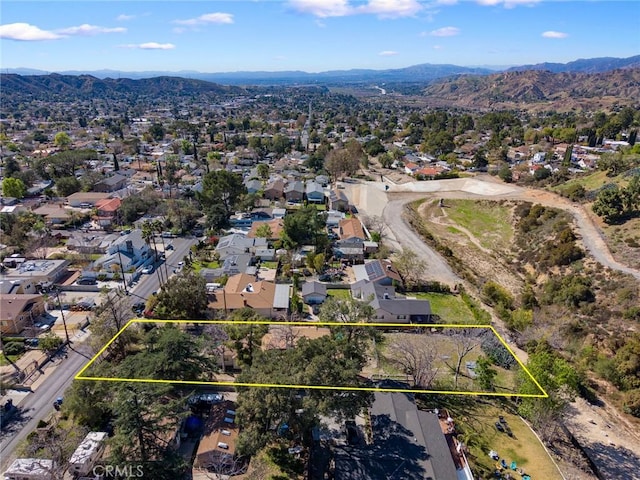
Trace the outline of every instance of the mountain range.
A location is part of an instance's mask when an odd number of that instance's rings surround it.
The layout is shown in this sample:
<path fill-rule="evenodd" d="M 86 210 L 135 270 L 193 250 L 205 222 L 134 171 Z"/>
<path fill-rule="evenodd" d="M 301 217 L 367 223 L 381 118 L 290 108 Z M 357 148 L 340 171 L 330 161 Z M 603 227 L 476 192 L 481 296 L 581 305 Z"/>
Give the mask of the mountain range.
<path fill-rule="evenodd" d="M 468 67 L 446 64 L 422 64 L 396 69 L 377 70 L 367 69 L 336 70 L 314 73 L 299 71 L 248 71 L 213 73 L 206 73 L 188 70 L 174 72 L 160 71 L 129 72 L 114 70 L 82 71 L 67 71 L 55 72 L 64 75 L 89 75 L 101 79 L 120 79 L 124 78 L 139 79 L 168 76 L 202 80 L 229 85 L 267 85 L 303 84 L 368 83 L 401 82 L 430 82 L 437 79 L 462 74 L 487 75 L 500 71 L 545 70 L 557 73 L 569 72 L 578 73 L 596 73 L 619 69 L 640 67 L 640 55 L 627 58 L 619 58 L 607 57 L 587 59 L 580 59 L 567 63 L 544 63 L 532 65 L 515 66 L 507 69 L 493 69 L 485 67 Z M 46 75 L 52 72 L 23 68 L 3 69 L 2 73 L 12 73 L 22 75 Z"/>

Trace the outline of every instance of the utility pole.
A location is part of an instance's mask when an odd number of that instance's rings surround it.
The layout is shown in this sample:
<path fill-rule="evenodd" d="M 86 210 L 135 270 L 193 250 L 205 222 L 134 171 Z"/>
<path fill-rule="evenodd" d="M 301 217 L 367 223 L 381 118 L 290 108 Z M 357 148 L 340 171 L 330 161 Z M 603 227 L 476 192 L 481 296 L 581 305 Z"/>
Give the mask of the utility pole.
<path fill-rule="evenodd" d="M 125 273 L 123 267 L 121 256 L 121 252 L 119 248 L 118 250 L 119 262 L 120 266 L 120 270 L 122 274 L 122 279 L 124 290 L 126 295 L 129 295 L 126 284 Z"/>
<path fill-rule="evenodd" d="M 59 291 L 57 288 L 55 291 L 58 303 L 59 309 L 60 307 L 61 316 L 63 323 L 65 333 L 66 341 L 67 345 L 72 343 L 69 336 L 65 317 L 63 311 L 62 305 L 60 301 L 59 295 Z"/>

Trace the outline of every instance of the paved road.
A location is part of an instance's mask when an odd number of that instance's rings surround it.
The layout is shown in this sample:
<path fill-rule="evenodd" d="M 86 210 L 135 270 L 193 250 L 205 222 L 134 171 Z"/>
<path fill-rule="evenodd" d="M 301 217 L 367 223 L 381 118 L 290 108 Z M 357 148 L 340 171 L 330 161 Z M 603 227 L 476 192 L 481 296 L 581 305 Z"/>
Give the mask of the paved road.
<path fill-rule="evenodd" d="M 47 378 L 39 385 L 34 393 L 28 395 L 20 404 L 23 419 L 28 421 L 26 423 L 22 422 L 22 428 L 13 434 L 8 435 L 0 441 L 0 471 L 4 471 L 15 457 L 11 454 L 23 439 L 36 428 L 38 421 L 46 417 L 49 412 L 53 410 L 53 403 L 57 397 L 61 397 L 72 382 L 74 377 L 86 363 L 90 357 L 87 351 L 80 345 L 72 345 L 75 350 L 68 349 L 68 358 L 63 360 Z M 11 429 L 11 424 L 6 427 Z"/>
<path fill-rule="evenodd" d="M 167 273 L 170 277 L 174 269 L 178 267 L 178 262 L 182 261 L 185 255 L 188 255 L 190 248 L 198 242 L 198 238 L 174 238 L 172 239 L 165 239 L 165 245 L 173 245 L 174 249 L 165 251 L 166 260 L 155 267 L 153 272 L 149 274 L 143 274 L 138 284 L 130 290 L 131 305 L 138 302 L 145 302 L 150 297 L 152 293 L 158 290 L 160 285 L 160 280 L 157 272 L 159 268 L 163 279 Z M 162 247 L 162 242 L 160 238 L 155 238 L 160 251 Z"/>

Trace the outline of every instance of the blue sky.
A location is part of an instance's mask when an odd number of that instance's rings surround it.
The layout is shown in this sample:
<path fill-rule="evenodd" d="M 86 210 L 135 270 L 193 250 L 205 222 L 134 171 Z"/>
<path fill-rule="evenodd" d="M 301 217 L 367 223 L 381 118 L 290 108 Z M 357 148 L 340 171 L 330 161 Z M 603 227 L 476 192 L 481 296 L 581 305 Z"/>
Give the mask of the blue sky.
<path fill-rule="evenodd" d="M 375 69 L 396 68 L 425 63 L 448 63 L 460 65 L 517 65 L 547 61 L 562 62 L 602 56 L 625 57 L 640 54 L 640 8 L 637 1 L 485 0 L 339 0 L 171 1 L 56 1 L 2 0 L 0 8 L 0 67 L 5 68 L 29 67 L 50 71 L 111 69 L 127 71 L 159 70 L 168 71 L 193 70 L 204 72 L 301 70 L 315 72 L 334 69 L 371 68 Z"/>

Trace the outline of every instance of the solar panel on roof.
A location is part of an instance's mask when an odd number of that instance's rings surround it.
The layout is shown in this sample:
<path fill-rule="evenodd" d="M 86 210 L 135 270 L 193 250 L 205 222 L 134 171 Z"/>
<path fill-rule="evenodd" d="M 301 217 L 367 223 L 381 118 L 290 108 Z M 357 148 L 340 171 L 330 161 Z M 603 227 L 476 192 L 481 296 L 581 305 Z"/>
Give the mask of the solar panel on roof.
<path fill-rule="evenodd" d="M 380 263 L 376 261 L 377 262 L 370 262 L 365 264 L 365 270 L 369 278 L 370 279 L 379 278 L 383 276 L 383 272 Z"/>

